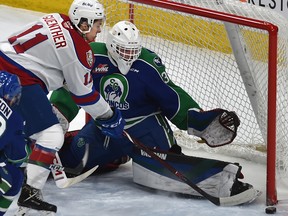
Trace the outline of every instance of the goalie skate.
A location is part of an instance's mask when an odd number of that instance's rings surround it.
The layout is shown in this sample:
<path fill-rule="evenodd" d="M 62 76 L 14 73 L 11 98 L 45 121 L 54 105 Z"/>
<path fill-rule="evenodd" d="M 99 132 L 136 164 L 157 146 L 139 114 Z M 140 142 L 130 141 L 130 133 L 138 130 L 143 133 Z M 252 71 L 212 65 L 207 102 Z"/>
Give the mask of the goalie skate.
<path fill-rule="evenodd" d="M 242 205 L 251 203 L 256 199 L 262 194 L 262 192 L 253 188 L 253 186 L 247 183 L 244 183 L 236 179 L 231 191 L 231 195 L 230 197 L 226 197 L 220 198 L 220 205 L 223 206 L 229 206 Z"/>
<path fill-rule="evenodd" d="M 15 216 L 22 216 L 27 215 L 28 211 L 30 216 L 30 211 L 35 210 L 37 213 L 37 215 L 47 215 L 54 216 L 57 211 L 57 207 L 54 205 L 44 201 L 43 200 L 42 194 L 40 190 L 32 187 L 26 184 L 24 184 L 22 188 L 20 196 L 17 203 L 19 207 L 19 208 L 16 213 Z"/>

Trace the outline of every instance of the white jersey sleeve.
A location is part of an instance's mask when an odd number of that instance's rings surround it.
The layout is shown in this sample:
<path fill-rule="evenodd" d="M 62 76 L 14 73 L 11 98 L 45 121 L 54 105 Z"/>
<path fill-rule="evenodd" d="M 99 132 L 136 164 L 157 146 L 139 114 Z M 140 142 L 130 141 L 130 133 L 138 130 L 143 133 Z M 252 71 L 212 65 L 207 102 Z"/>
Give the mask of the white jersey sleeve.
<path fill-rule="evenodd" d="M 26 26 L 21 30 L 10 36 L 7 41 L 0 42 L 0 50 L 20 67 L 19 71 L 14 72 L 20 77 L 22 84 L 27 85 L 34 84 L 35 80 L 41 80 L 48 91 L 52 91 L 62 87 L 65 81 L 75 101 L 81 107 L 94 118 L 104 115 L 112 111 L 109 106 L 97 91 L 93 88 L 93 84 L 90 72 L 94 62 L 93 54 L 90 47 L 81 36 L 73 27 L 68 16 L 56 13 L 44 15 L 37 21 Z"/>

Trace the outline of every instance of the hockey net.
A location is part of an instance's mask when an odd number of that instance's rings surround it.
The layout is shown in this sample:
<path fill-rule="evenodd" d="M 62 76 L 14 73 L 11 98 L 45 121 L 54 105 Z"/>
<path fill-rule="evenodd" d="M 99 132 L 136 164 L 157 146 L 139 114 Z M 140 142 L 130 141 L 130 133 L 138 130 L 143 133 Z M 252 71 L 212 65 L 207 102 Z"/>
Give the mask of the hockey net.
<path fill-rule="evenodd" d="M 236 0 L 177 0 L 173 1 L 157 0 L 136 0 L 130 1 L 102 0 L 106 13 L 107 18 L 106 23 L 108 28 L 121 20 L 130 20 L 136 24 L 144 38 L 143 45 L 157 53 L 161 58 L 171 79 L 189 93 L 200 105 L 203 109 L 207 110 L 219 107 L 230 110 L 234 110 L 239 115 L 241 122 L 237 137 L 231 145 L 215 148 L 210 148 L 197 142 L 197 138 L 188 136 L 186 132 L 175 129 L 175 135 L 180 145 L 195 149 L 203 149 L 210 152 L 215 152 L 240 157 L 258 162 L 267 163 L 267 204 L 275 204 L 277 199 L 275 184 L 275 172 L 285 178 L 288 176 L 288 113 L 288 96 L 287 92 L 288 80 L 287 50 L 288 22 L 285 18 L 273 11 Z M 97 38 L 101 41 L 105 39 L 105 31 Z M 276 164 L 273 163 L 276 150 Z"/>

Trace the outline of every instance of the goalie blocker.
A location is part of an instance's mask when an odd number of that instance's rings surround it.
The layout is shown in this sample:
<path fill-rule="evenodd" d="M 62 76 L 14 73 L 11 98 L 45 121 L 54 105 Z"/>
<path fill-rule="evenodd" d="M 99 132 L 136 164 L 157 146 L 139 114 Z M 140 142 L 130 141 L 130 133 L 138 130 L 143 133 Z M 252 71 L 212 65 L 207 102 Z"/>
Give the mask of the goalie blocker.
<path fill-rule="evenodd" d="M 188 126 L 187 130 L 188 134 L 197 136 L 201 138 L 211 147 L 216 147 L 225 145 L 231 143 L 237 135 L 237 130 L 240 124 L 240 121 L 238 117 L 235 112 L 229 111 L 223 109 L 217 108 L 219 109 L 215 109 L 208 111 L 201 111 L 198 109 L 188 109 Z"/>

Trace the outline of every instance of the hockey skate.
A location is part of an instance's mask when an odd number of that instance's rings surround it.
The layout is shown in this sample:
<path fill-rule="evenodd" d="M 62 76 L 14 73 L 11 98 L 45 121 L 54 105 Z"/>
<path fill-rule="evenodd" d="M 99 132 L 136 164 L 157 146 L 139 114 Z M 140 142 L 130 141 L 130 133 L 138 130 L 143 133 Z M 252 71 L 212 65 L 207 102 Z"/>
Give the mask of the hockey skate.
<path fill-rule="evenodd" d="M 232 187 L 231 192 L 231 196 L 241 193 L 252 188 L 253 188 L 253 186 L 247 183 L 244 183 L 240 181 L 237 179 L 236 179 Z"/>
<path fill-rule="evenodd" d="M 19 207 L 16 213 L 15 212 L 15 216 L 25 216 L 33 210 L 37 211 L 39 213 L 36 215 L 49 216 L 54 216 L 57 211 L 57 207 L 54 205 L 43 201 L 41 190 L 32 187 L 26 184 L 23 185 L 23 186 L 17 203 Z"/>
<path fill-rule="evenodd" d="M 253 186 L 247 183 L 244 183 L 236 179 L 231 189 L 231 195 L 226 202 L 231 204 L 234 202 L 233 206 L 234 205 L 237 205 L 248 204 L 252 202 L 262 194 L 262 192 L 253 188 Z"/>

